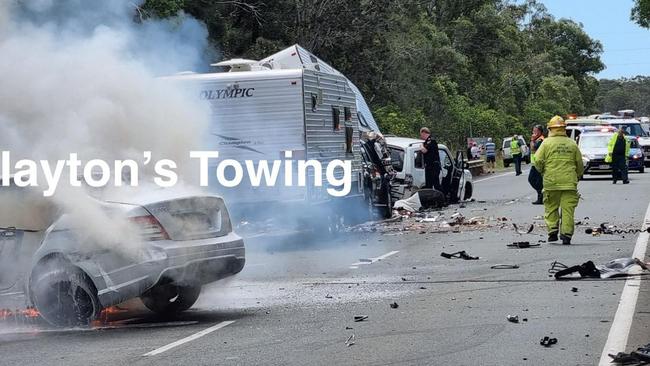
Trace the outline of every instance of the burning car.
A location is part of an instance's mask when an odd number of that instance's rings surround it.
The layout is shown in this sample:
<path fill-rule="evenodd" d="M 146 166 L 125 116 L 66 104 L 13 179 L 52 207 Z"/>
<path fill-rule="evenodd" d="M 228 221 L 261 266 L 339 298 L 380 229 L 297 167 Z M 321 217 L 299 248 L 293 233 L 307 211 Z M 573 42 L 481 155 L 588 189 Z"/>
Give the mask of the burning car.
<path fill-rule="evenodd" d="M 227 208 L 222 198 L 205 194 L 201 195 L 173 194 L 160 190 L 154 194 L 141 194 L 121 196 L 119 201 L 109 197 L 84 197 L 85 203 L 77 206 L 80 212 L 61 209 L 52 224 L 43 232 L 40 244 L 33 255 L 26 285 L 28 299 L 46 321 L 56 326 L 72 326 L 85 325 L 97 317 L 102 309 L 139 296 L 145 306 L 156 313 L 171 314 L 189 309 L 198 298 L 203 285 L 234 275 L 242 270 L 245 262 L 245 250 L 242 238 L 233 232 Z M 90 222 L 101 221 L 106 226 L 98 230 L 88 227 Z M 37 232 L 29 227 L 28 232 Z"/>

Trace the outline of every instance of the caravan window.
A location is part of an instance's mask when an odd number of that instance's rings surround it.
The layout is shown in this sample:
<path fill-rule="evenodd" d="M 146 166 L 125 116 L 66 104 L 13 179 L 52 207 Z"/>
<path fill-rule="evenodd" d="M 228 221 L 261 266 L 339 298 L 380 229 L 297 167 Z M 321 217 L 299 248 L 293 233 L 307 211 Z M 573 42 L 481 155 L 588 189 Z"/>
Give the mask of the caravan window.
<path fill-rule="evenodd" d="M 353 152 L 353 147 L 352 149 L 353 141 L 353 134 L 354 130 L 353 127 L 345 127 L 346 148 L 346 153 L 348 154 L 352 154 Z"/>
<path fill-rule="evenodd" d="M 357 113 L 358 119 L 360 124 L 364 127 L 369 127 L 369 126 L 365 118 L 361 113 Z"/>
<path fill-rule="evenodd" d="M 339 108 L 336 107 L 332 107 L 333 128 L 334 131 L 340 130 L 340 112 Z"/>
<path fill-rule="evenodd" d="M 313 64 L 315 70 L 320 71 L 320 68 L 318 60 L 314 55 L 310 55 L 310 59 Z"/>
<path fill-rule="evenodd" d="M 317 111 L 318 97 L 316 94 L 312 93 L 311 96 L 311 106 L 312 112 L 316 112 Z"/>
<path fill-rule="evenodd" d="M 344 118 L 346 122 L 351 121 L 352 118 L 351 111 L 350 107 L 344 107 Z"/>

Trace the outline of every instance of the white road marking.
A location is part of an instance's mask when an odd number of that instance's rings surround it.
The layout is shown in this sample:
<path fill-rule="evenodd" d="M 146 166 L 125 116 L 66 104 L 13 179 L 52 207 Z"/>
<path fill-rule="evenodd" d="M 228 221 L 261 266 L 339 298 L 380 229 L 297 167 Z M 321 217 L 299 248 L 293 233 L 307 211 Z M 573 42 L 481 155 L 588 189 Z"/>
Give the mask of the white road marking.
<path fill-rule="evenodd" d="M 474 180 L 473 183 L 478 183 L 493 179 L 499 178 L 507 176 L 513 175 L 516 173 L 513 171 L 511 172 L 510 172 L 502 174 L 484 178 L 482 179 Z M 528 170 L 524 171 L 522 169 L 522 175 L 528 173 Z"/>
<path fill-rule="evenodd" d="M 0 296 L 7 296 L 20 295 L 25 293 L 21 291 L 19 292 L 2 293 L 0 293 Z"/>
<path fill-rule="evenodd" d="M 357 266 L 362 265 L 366 265 L 371 264 L 384 259 L 388 257 L 398 253 L 400 251 L 392 251 L 387 253 L 380 256 L 374 258 L 362 259 L 358 262 L 351 264 L 351 268 Z"/>
<path fill-rule="evenodd" d="M 611 359 L 608 354 L 616 354 L 619 352 L 624 352 L 626 348 L 630 330 L 632 325 L 636 306 L 640 289 L 641 280 L 640 276 L 634 276 L 626 280 L 617 311 L 599 362 L 599 366 L 611 365 Z M 644 231 L 638 237 L 633 254 L 633 258 L 645 259 L 646 252 L 650 235 Z M 650 224 L 650 204 L 644 216 L 644 229 Z M 641 273 L 641 268 L 636 268 L 629 273 L 632 275 Z"/>
<path fill-rule="evenodd" d="M 176 347 L 191 341 L 195 340 L 204 336 L 219 329 L 223 328 L 235 322 L 236 321 L 223 321 L 213 326 L 208 328 L 189 336 L 159 348 L 145 354 L 142 356 L 152 356 L 157 355 Z"/>

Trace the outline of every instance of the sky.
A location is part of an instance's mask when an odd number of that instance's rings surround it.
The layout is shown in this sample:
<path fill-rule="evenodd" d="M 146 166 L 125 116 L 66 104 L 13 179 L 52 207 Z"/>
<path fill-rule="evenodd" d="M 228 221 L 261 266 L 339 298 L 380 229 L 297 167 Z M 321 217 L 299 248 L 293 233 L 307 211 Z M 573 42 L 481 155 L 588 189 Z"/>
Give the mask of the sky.
<path fill-rule="evenodd" d="M 630 20 L 630 13 L 633 6 L 633 0 L 541 0 L 551 14 L 558 18 L 568 18 L 582 24 L 584 29 L 593 39 L 597 39 L 602 43 L 604 51 L 600 58 L 607 68 L 594 76 L 598 78 L 614 79 L 622 77 L 633 77 L 639 75 L 650 76 L 650 29 L 642 28 Z"/>

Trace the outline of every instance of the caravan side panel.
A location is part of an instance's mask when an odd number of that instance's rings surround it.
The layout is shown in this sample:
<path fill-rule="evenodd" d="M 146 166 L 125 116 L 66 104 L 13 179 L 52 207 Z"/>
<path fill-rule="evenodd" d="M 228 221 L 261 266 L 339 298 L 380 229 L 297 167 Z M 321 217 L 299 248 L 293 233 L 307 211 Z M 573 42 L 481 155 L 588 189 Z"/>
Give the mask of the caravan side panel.
<path fill-rule="evenodd" d="M 202 98 L 209 101 L 212 111 L 210 134 L 205 141 L 206 149 L 219 151 L 220 156 L 214 165 L 225 159 L 233 159 L 238 161 L 245 167 L 245 160 L 252 160 L 256 167 L 259 160 L 266 160 L 271 164 L 276 160 L 284 160 L 284 152 L 290 150 L 296 155 L 304 154 L 305 148 L 304 125 L 304 114 L 302 100 L 302 70 L 296 70 L 291 72 L 283 71 L 279 72 L 267 71 L 262 73 L 246 72 L 239 73 L 217 74 L 200 82 Z M 283 164 L 275 187 L 251 187 L 248 174 L 244 174 L 244 181 L 236 188 L 224 188 L 216 185 L 216 181 L 211 185 L 232 202 L 252 202 L 304 200 L 307 192 L 305 187 L 290 187 L 284 185 L 284 164 Z M 246 89 L 245 96 L 234 98 L 218 98 L 221 90 Z"/>
<path fill-rule="evenodd" d="M 355 95 L 350 88 L 346 78 L 340 75 L 323 73 L 304 69 L 304 91 L 305 125 L 307 152 L 307 158 L 321 161 L 324 168 L 327 163 L 335 159 L 352 161 L 352 195 L 360 192 L 358 184 L 361 161 L 358 124 Z M 339 129 L 334 128 L 333 113 L 334 108 L 338 109 L 340 121 Z M 312 200 L 326 199 L 324 190 L 318 191 L 314 190 Z M 351 152 L 347 151 L 348 147 L 346 141 L 346 127 L 351 128 Z M 350 119 L 345 120 L 345 108 L 350 110 Z M 317 106 L 312 105 L 314 96 L 318 99 Z M 337 172 L 336 177 L 342 177 L 342 172 Z M 323 170 L 323 182 L 326 182 L 325 175 Z"/>

